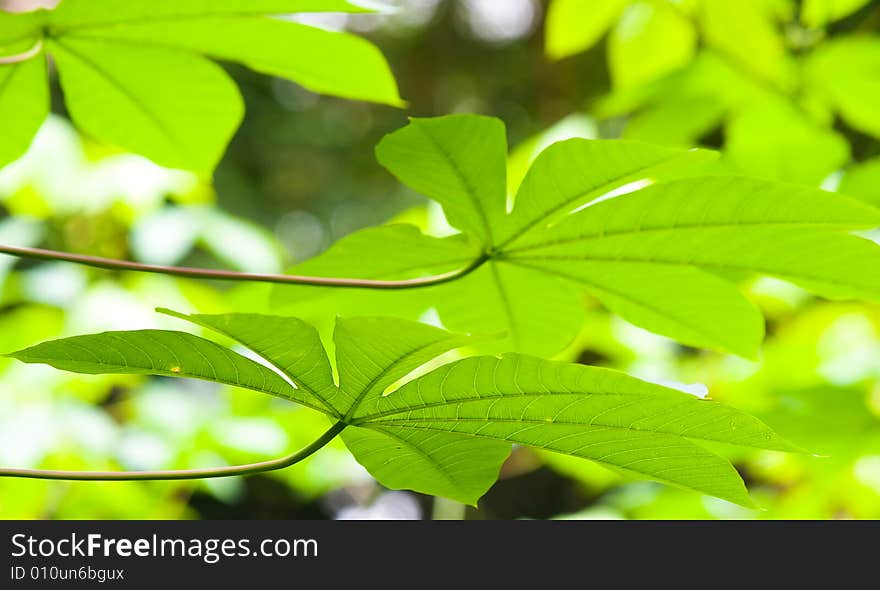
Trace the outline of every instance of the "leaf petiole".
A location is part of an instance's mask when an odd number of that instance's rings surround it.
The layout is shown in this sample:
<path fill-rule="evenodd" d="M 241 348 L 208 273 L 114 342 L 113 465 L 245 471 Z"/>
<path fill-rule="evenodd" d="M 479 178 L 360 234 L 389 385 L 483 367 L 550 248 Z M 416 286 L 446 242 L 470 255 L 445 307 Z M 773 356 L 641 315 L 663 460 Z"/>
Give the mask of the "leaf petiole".
<path fill-rule="evenodd" d="M 129 481 L 188 480 L 250 475 L 283 469 L 291 466 L 305 459 L 318 451 L 329 443 L 346 428 L 347 424 L 340 421 L 335 424 L 311 444 L 292 454 L 279 458 L 251 464 L 201 469 L 149 471 L 113 471 L 105 472 L 44 470 L 32 469 L 0 469 L 0 477 L 8 477 L 49 480 L 84 481 Z"/>

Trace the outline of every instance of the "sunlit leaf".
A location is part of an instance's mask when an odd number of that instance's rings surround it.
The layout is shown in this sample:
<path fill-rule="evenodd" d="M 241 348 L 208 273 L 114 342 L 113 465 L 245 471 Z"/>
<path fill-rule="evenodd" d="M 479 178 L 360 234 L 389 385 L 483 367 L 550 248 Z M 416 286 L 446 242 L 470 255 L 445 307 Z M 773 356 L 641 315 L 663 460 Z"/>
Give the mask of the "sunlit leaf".
<path fill-rule="evenodd" d="M 338 394 L 330 401 L 342 415 L 351 416 L 359 405 L 383 395 L 388 387 L 429 361 L 446 352 L 464 346 L 470 342 L 470 338 L 418 323 L 388 318 L 354 318 L 337 320 L 334 336 L 339 386 Z"/>
<path fill-rule="evenodd" d="M 272 18 L 230 16 L 209 14 L 200 18 L 182 18 L 175 20 L 150 19 L 98 29 L 73 30 L 66 37 L 107 39 L 136 44 L 169 46 L 205 54 L 215 58 L 242 63 L 255 71 L 292 80 L 315 92 L 359 100 L 366 100 L 398 106 L 402 105 L 394 78 L 381 52 L 369 42 L 351 34 L 323 30 L 294 22 Z"/>
<path fill-rule="evenodd" d="M 7 355 L 27 363 L 44 363 L 63 370 L 87 374 L 132 374 L 195 378 L 263 392 L 286 399 L 295 399 L 295 390 L 275 372 L 255 362 L 210 341 L 187 333 L 157 330 L 143 330 L 76 336 L 47 342 Z"/>
<path fill-rule="evenodd" d="M 880 137 L 880 116 L 875 106 L 880 100 L 880 77 L 877 73 L 880 62 L 880 40 L 873 36 L 851 36 L 828 42 L 812 53 L 806 63 L 806 79 L 811 92 L 822 98 L 843 117 L 848 124 L 863 132 Z"/>
<path fill-rule="evenodd" d="M 608 30 L 627 4 L 627 0 L 553 0 L 549 8 L 546 23 L 546 52 L 551 58 L 559 59 L 579 53 L 592 47 Z"/>
<path fill-rule="evenodd" d="M 839 192 L 865 201 L 876 206 L 880 206 L 880 158 L 875 158 L 854 166 L 845 172 L 839 188 Z"/>
<path fill-rule="evenodd" d="M 87 133 L 107 143 L 146 155 L 158 163 L 171 167 L 193 169 L 208 175 L 221 157 L 229 140 L 239 125 L 244 112 L 242 99 L 233 81 L 216 64 L 195 55 L 162 47 L 130 45 L 113 41 L 62 38 L 52 41 L 49 46 L 57 62 L 63 89 L 74 122 Z"/>
<path fill-rule="evenodd" d="M 673 8 L 650 2 L 637 2 L 627 8 L 612 34 L 609 43 L 609 63 L 614 83 L 619 87 L 637 86 L 659 78 L 689 63 L 693 57 L 697 44 L 697 35 L 689 21 Z"/>
<path fill-rule="evenodd" d="M 295 318 L 248 314 L 205 315 L 201 314 L 185 315 L 164 308 L 159 311 L 205 327 L 239 342 L 268 361 L 292 381 L 298 388 L 297 397 L 327 409 L 332 409 L 327 400 L 334 393 L 335 385 L 331 368 L 319 336 L 313 327 Z"/>
<path fill-rule="evenodd" d="M 503 123 L 494 118 L 454 115 L 445 118 L 429 119 L 413 119 L 407 127 L 385 137 L 377 148 L 377 157 L 380 163 L 406 184 L 441 203 L 450 223 L 490 244 L 494 242 L 493 231 L 503 214 L 506 200 L 506 176 L 505 171 L 507 152 L 506 132 Z"/>
<path fill-rule="evenodd" d="M 802 112 L 783 101 L 769 101 L 745 109 L 732 119 L 726 130 L 727 137 L 726 148 L 729 158 L 742 172 L 770 179 L 802 183 L 817 186 L 828 176 L 839 169 L 850 159 L 850 149 L 845 137 L 811 120 Z"/>
<path fill-rule="evenodd" d="M 401 432 L 454 432 L 480 439 L 498 439 L 586 458 L 629 473 L 704 492 L 742 504 L 750 504 L 744 487 L 730 464 L 693 441 L 715 441 L 782 450 L 795 450 L 758 420 L 725 407 L 604 369 L 550 362 L 516 355 L 503 358 L 477 357 L 449 364 L 409 383 L 396 392 L 363 404 L 355 416 L 355 424 L 368 428 L 394 428 Z M 447 442 L 441 439 L 422 445 L 429 447 Z"/>
<path fill-rule="evenodd" d="M 163 0 L 156 2 L 141 0 L 120 3 L 112 0 L 66 0 L 53 10 L 39 10 L 22 14 L 0 13 L 0 56 L 19 54 L 31 47 L 47 51 L 57 63 L 68 109 L 79 128 L 101 142 L 146 156 L 164 166 L 189 169 L 210 177 L 243 116 L 243 105 L 235 85 L 221 68 L 198 55 L 238 62 L 262 73 L 288 78 L 313 91 L 347 98 L 403 106 L 394 78 L 381 52 L 367 41 L 348 33 L 328 31 L 291 21 L 287 15 L 300 12 L 371 12 L 368 8 L 343 0 L 220 0 L 216 2 Z M 38 56 L 26 62 L 0 66 L 0 105 L 4 118 L 15 109 L 16 119 L 3 127 L 12 130 L 0 140 L 0 166 L 22 154 L 49 107 L 44 58 Z"/>
<path fill-rule="evenodd" d="M 0 141 L 0 167 L 20 157 L 27 150 L 39 128 L 49 113 L 49 93 L 45 59 L 39 56 L 25 62 L 4 66 L 0 65 L 0 127 L 2 134 Z"/>
<path fill-rule="evenodd" d="M 470 339 L 428 326 L 391 318 L 357 318 L 338 320 L 335 334 L 338 387 L 330 382 L 329 365 L 313 328 L 293 318 L 239 315 L 221 316 L 187 316 L 165 311 L 239 340 L 268 360 L 305 391 L 288 383 L 272 370 L 205 339 L 184 333 L 153 330 L 107 333 L 51 341 L 8 355 L 27 363 L 45 363 L 64 370 L 88 374 L 125 373 L 197 378 L 247 388 L 306 404 L 341 421 L 345 425 L 343 438 L 356 458 L 384 485 L 439 495 L 474 504 L 494 482 L 513 442 L 591 460 L 622 472 L 705 493 L 746 505 L 751 503 L 741 478 L 728 462 L 699 444 L 709 442 L 783 451 L 798 451 L 757 419 L 730 408 L 605 369 L 547 361 L 528 356 L 473 357 L 432 368 L 413 378 L 411 373 L 447 351 L 467 344 Z M 388 388 L 402 379 L 407 381 L 391 392 Z"/>
<path fill-rule="evenodd" d="M 488 250 L 458 268 L 477 267 L 444 285 L 413 293 L 413 299 L 424 298 L 424 309 L 435 307 L 445 325 L 455 330 L 506 331 L 508 348 L 545 355 L 559 351 L 574 338 L 582 318 L 581 292 L 588 293 L 631 322 L 690 345 L 724 350 L 755 359 L 764 330 L 759 312 L 726 277 L 772 276 L 794 282 L 828 298 L 880 300 L 880 251 L 875 244 L 845 232 L 880 225 L 878 211 L 853 200 L 818 190 L 733 176 L 703 176 L 699 171 L 707 152 L 678 150 L 626 142 L 575 139 L 552 145 L 538 157 L 522 183 L 509 215 L 501 200 L 503 173 L 492 183 L 489 171 L 471 166 L 488 153 L 494 162 L 502 136 L 485 118 L 461 115 L 430 120 L 431 133 L 443 138 L 443 150 L 425 138 L 425 120 L 391 136 L 379 151 L 385 163 L 412 187 L 440 201 L 453 224 L 487 242 Z M 363 233 L 347 238 L 342 244 L 361 244 L 365 253 L 382 253 L 380 264 L 393 279 L 412 269 L 405 256 L 377 240 L 382 234 Z M 358 259 L 350 245 L 308 263 L 319 269 L 343 268 Z M 810 171 L 798 167 L 802 174 L 823 172 L 814 161 Z M 832 154 L 826 166 L 838 165 L 842 157 Z M 433 241 L 410 234 L 427 245 Z"/>

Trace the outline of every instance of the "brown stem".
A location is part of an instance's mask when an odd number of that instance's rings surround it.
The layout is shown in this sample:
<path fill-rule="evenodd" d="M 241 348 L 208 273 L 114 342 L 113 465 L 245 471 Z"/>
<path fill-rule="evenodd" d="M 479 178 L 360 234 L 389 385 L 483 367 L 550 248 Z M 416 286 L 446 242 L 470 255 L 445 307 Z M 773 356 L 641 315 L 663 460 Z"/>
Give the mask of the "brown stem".
<path fill-rule="evenodd" d="M 98 268 L 162 274 L 200 279 L 211 279 L 242 282 L 253 282 L 383 290 L 395 290 L 408 289 L 438 285 L 458 279 L 474 271 L 489 259 L 486 255 L 481 256 L 462 269 L 428 277 L 400 280 L 380 280 L 272 274 L 256 274 L 222 270 L 154 265 L 43 249 L 0 245 L 0 253 L 23 258 L 64 261 Z"/>

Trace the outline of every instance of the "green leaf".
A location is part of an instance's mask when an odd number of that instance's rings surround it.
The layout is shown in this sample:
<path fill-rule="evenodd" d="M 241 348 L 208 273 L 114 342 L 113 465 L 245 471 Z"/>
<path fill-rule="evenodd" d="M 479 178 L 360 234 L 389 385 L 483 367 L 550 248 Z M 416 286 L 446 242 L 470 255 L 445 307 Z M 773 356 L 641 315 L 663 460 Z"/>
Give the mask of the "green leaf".
<path fill-rule="evenodd" d="M 804 0 L 803 6 L 801 10 L 801 22 L 807 26 L 812 28 L 821 27 L 838 20 L 842 19 L 859 10 L 870 2 L 870 0 Z"/>
<path fill-rule="evenodd" d="M 165 308 L 158 311 L 199 325 L 237 341 L 269 362 L 295 384 L 297 391 L 292 397 L 303 404 L 332 412 L 333 408 L 327 401 L 335 392 L 336 386 L 334 382 L 332 370 L 321 340 L 315 328 L 296 318 L 249 314 L 204 315 L 200 314 L 186 315 Z"/>
<path fill-rule="evenodd" d="M 486 245 L 494 243 L 493 231 L 504 214 L 506 198 L 506 159 L 507 155 L 506 132 L 502 122 L 493 118 L 470 115 L 454 115 L 435 119 L 412 119 L 408 126 L 385 137 L 377 148 L 378 161 L 400 180 L 419 192 L 441 203 L 450 224 L 478 238 Z"/>
<path fill-rule="evenodd" d="M 512 354 L 503 358 L 475 357 L 446 365 L 409 383 L 392 394 L 365 402 L 355 414 L 355 424 L 364 428 L 395 428 L 398 432 L 435 433 L 457 433 L 478 439 L 501 440 L 586 458 L 619 470 L 748 505 L 750 501 L 740 478 L 727 461 L 700 446 L 698 442 L 716 442 L 786 451 L 797 450 L 758 420 L 724 406 L 641 381 L 610 370 L 547 361 Z M 447 440 L 421 442 L 422 449 L 448 444 Z M 417 472 L 412 479 L 421 482 Z"/>
<path fill-rule="evenodd" d="M 70 29 L 115 27 L 148 20 L 175 21 L 182 18 L 198 18 L 214 16 L 252 16 L 285 14 L 301 12 L 369 12 L 366 8 L 357 6 L 346 0 L 175 0 L 129 1 L 121 4 L 115 0 L 64 0 L 50 15 L 50 21 L 57 32 L 65 32 Z"/>
<path fill-rule="evenodd" d="M 594 140 L 572 139 L 553 144 L 541 153 L 530 168 L 517 193 L 514 207 L 498 236 L 497 246 L 505 247 L 529 232 L 543 227 L 600 196 L 631 182 L 647 178 L 666 176 L 677 167 L 686 168 L 711 157 L 710 152 L 700 151 L 686 151 L 645 144 L 613 140 Z"/>
<path fill-rule="evenodd" d="M 442 274 L 462 268 L 480 256 L 479 244 L 474 240 L 462 235 L 439 238 L 427 236 L 414 226 L 401 224 L 367 228 L 344 237 L 324 253 L 289 269 L 289 274 L 320 277 L 336 277 L 377 280 L 392 280 L 409 279 Z M 301 301 L 312 297 L 328 295 L 326 289 L 318 287 L 290 286 L 280 286 L 274 292 L 272 305 L 280 305 L 290 301 Z M 407 295 L 412 296 L 415 290 Z"/>
<path fill-rule="evenodd" d="M 511 213 L 506 214 L 497 197 L 504 176 L 492 183 L 488 172 L 478 173 L 471 159 L 500 151 L 498 134 L 480 150 L 472 149 L 479 132 L 494 129 L 484 118 L 462 115 L 431 120 L 431 132 L 445 139 L 442 153 L 425 145 L 422 120 L 383 143 L 384 162 L 412 187 L 438 199 L 459 227 L 492 241 L 484 255 L 475 248 L 461 257 L 428 254 L 439 243 L 412 230 L 373 230 L 348 237 L 336 248 L 299 269 L 346 276 L 346 270 L 369 276 L 373 262 L 356 271 L 354 267 L 375 258 L 376 278 L 397 279 L 432 265 L 443 271 L 476 267 L 462 277 L 428 289 L 414 290 L 406 298 L 406 313 L 413 317 L 435 307 L 444 326 L 457 331 L 507 332 L 506 348 L 543 355 L 555 354 L 573 340 L 582 325 L 584 292 L 632 323 L 690 345 L 727 351 L 755 359 L 764 330 L 759 310 L 743 296 L 731 281 L 763 274 L 791 281 L 829 298 L 880 300 L 880 252 L 875 244 L 845 232 L 880 226 L 879 211 L 851 199 L 809 188 L 733 176 L 705 176 L 703 165 L 713 153 L 679 150 L 629 142 L 574 139 L 552 145 L 537 158 L 521 184 Z M 337 295 L 332 304 L 362 310 L 365 296 L 373 305 L 382 299 L 358 293 L 356 298 Z M 823 173 L 815 153 L 809 167 L 793 164 L 803 176 Z M 821 156 L 829 167 L 840 160 L 833 150 Z M 275 303 L 294 298 L 296 291 L 277 292 Z M 426 253 L 423 265 L 409 257 L 414 251 Z M 397 233 L 407 238 L 396 249 L 391 241 Z M 470 184 L 459 182 L 462 177 L 475 179 Z"/>
<path fill-rule="evenodd" d="M 63 38 L 48 43 L 57 63 L 62 86 L 72 118 L 81 129 L 103 141 L 144 155 L 164 166 L 192 169 L 208 175 L 222 156 L 226 146 L 241 121 L 244 111 L 242 99 L 234 83 L 219 66 L 198 56 L 162 47 L 138 46 L 110 41 Z"/>
<path fill-rule="evenodd" d="M 350 417 L 360 404 L 385 394 L 387 388 L 416 369 L 444 353 L 469 344 L 472 339 L 466 336 L 451 334 L 444 330 L 410 321 L 385 318 L 355 318 L 351 319 L 337 319 L 334 336 L 339 384 L 338 394 L 331 402 L 341 415 Z"/>
<path fill-rule="evenodd" d="M 141 331 L 107 332 L 93 335 L 77 336 L 47 342 L 7 355 L 23 362 L 48 364 L 58 369 L 85 374 L 131 374 L 194 378 L 243 388 L 265 393 L 292 401 L 297 392 L 288 383 L 272 370 L 210 341 L 187 333 L 157 330 L 139 330 Z"/>
<path fill-rule="evenodd" d="M 50 109 L 48 79 L 45 57 L 37 55 L 27 61 L 11 64 L 0 64 L 0 146 L 0 168 L 22 156 L 30 145 L 34 136 L 47 116 Z M 0 57 L 20 54 L 33 48 L 40 35 L 40 28 L 44 22 L 44 12 L 12 14 L 0 10 Z"/>
<path fill-rule="evenodd" d="M 762 102 L 743 109 L 728 125 L 726 131 L 726 150 L 729 160 L 744 173 L 771 179 L 814 185 L 818 185 L 828 176 L 842 167 L 850 158 L 849 144 L 844 136 L 806 118 L 804 114 L 786 101 L 778 100 Z"/>
<path fill-rule="evenodd" d="M 880 116 L 876 107 L 880 99 L 880 78 L 877 73 L 880 62 L 880 40 L 873 36 L 854 35 L 830 41 L 811 53 L 805 64 L 805 77 L 807 86 L 812 94 L 823 99 L 853 128 L 880 138 Z"/>
<path fill-rule="evenodd" d="M 475 438 L 460 434 L 376 425 L 370 428 L 348 427 L 341 435 L 346 445 L 358 461 L 384 486 L 393 489 L 407 489 L 444 497 L 474 506 L 496 480 L 502 464 L 510 453 L 511 445 L 502 441 Z"/>
<path fill-rule="evenodd" d="M 612 25 L 627 4 L 627 0 L 553 0 L 548 10 L 545 34 L 547 55 L 554 59 L 561 59 L 588 50 L 599 41 Z"/>
<path fill-rule="evenodd" d="M 875 158 L 854 166 L 848 169 L 842 180 L 838 190 L 843 194 L 860 199 L 872 205 L 880 207 L 880 158 Z"/>
<path fill-rule="evenodd" d="M 530 236 L 506 254 L 511 258 L 536 264 L 549 260 L 557 263 L 593 260 L 701 267 L 715 271 L 729 270 L 773 276 L 798 283 L 826 297 L 880 300 L 880 251 L 869 241 L 831 230 L 870 228 L 880 223 L 880 212 L 848 198 L 803 188 L 735 177 L 705 177 L 664 183 L 589 207 L 542 233 Z M 712 195 L 711 199 L 697 198 L 693 195 Z"/>
<path fill-rule="evenodd" d="M 577 286 L 540 272 L 500 260 L 491 260 L 464 278 L 435 289 L 431 299 L 446 327 L 459 331 L 469 330 L 480 333 L 505 333 L 506 339 L 493 341 L 493 350 L 517 350 L 539 355 L 553 355 L 572 342 L 581 330 L 584 314 L 584 300 Z"/>
<path fill-rule="evenodd" d="M 180 19 L 172 21 L 149 19 L 139 22 L 98 29 L 75 30 L 64 38 L 84 38 L 107 39 L 140 45 L 160 45 L 202 53 L 218 59 L 239 62 L 258 72 L 289 79 L 314 92 L 358 100 L 364 100 L 398 106 L 404 104 L 398 93 L 397 84 L 381 52 L 371 43 L 351 34 L 328 31 L 285 20 L 259 17 L 230 17 L 222 15 Z"/>
<path fill-rule="evenodd" d="M 197 54 L 238 62 L 262 73 L 288 78 L 315 92 L 394 105 L 403 106 L 393 75 L 380 51 L 369 42 L 347 33 L 325 31 L 278 17 L 299 12 L 372 12 L 367 8 L 342 0 L 219 0 L 215 1 L 141 0 L 65 0 L 54 10 L 12 15 L 0 13 L 0 55 L 21 53 L 43 38 L 45 48 L 56 60 L 69 111 L 76 124 L 95 139 L 145 156 L 162 165 L 193 170 L 207 176 L 212 173 L 243 116 L 243 103 L 235 85 L 222 69 Z M 37 60 L 32 64 L 0 68 L 0 91 L 14 72 L 19 86 L 0 93 L 0 107 L 30 105 L 8 126 L 13 130 L 0 145 L 0 166 L 23 152 L 48 101 L 45 83 L 35 86 Z"/>
<path fill-rule="evenodd" d="M 732 409 L 609 370 L 552 362 L 518 355 L 470 358 L 435 367 L 441 354 L 470 343 L 472 339 L 420 324 L 392 318 L 357 318 L 338 320 L 335 336 L 339 387 L 332 383 L 327 360 L 314 329 L 294 318 L 255 315 L 189 316 L 161 310 L 230 337 L 248 346 L 287 375 L 295 387 L 269 368 L 207 340 L 186 333 L 155 330 L 105 333 L 51 341 L 8 355 L 27 363 L 44 363 L 66 370 L 86 374 L 124 373 L 196 378 L 242 387 L 296 401 L 341 420 L 346 426 L 342 437 L 357 459 L 387 487 L 412 489 L 474 504 L 495 480 L 513 442 L 588 459 L 625 472 L 746 504 L 750 503 L 742 482 L 729 463 L 698 444 L 709 442 L 785 451 L 797 450 L 756 419 Z M 400 380 L 406 383 L 389 392 Z"/>
<path fill-rule="evenodd" d="M 0 55 L 16 54 L 32 47 L 41 34 L 41 29 L 46 23 L 48 13 L 42 10 L 38 11 L 19 13 L 9 13 L 0 9 Z"/>
<path fill-rule="evenodd" d="M 690 65 L 653 82 L 632 89 L 619 89 L 599 103 L 596 115 L 604 118 L 626 116 L 628 121 L 623 131 L 623 138 L 662 144 L 688 147 L 698 143 L 705 136 L 716 130 L 729 114 L 746 105 L 767 100 L 767 91 L 760 78 L 750 77 L 747 69 L 737 67 L 736 62 L 710 49 L 704 49 L 698 53 Z"/>
<path fill-rule="evenodd" d="M 0 66 L 0 127 L 3 131 L 0 140 L 0 167 L 16 159 L 25 153 L 43 122 L 49 114 L 50 103 L 46 62 L 41 55 L 27 61 L 12 65 Z"/>
<path fill-rule="evenodd" d="M 715 275 L 690 267 L 627 261 L 601 260 L 564 261 L 546 260 L 539 263 L 513 261 L 519 266 L 578 283 L 612 312 L 633 323 L 653 332 L 671 336 L 680 342 L 696 347 L 711 348 L 719 347 L 749 359 L 757 359 L 760 346 L 764 336 L 764 323 L 759 309 L 741 294 L 735 285 Z"/>
<path fill-rule="evenodd" d="M 688 64 L 693 58 L 697 44 L 697 34 L 690 22 L 675 9 L 662 4 L 647 2 L 635 2 L 627 8 L 614 30 L 609 41 L 609 65 L 615 86 L 621 88 L 637 86 L 662 77 Z"/>
<path fill-rule="evenodd" d="M 731 58 L 752 75 L 776 85 L 786 88 L 793 84 L 793 64 L 786 50 L 785 41 L 773 22 L 774 16 L 769 4 L 758 0 L 743 0 L 739 2 L 731 2 L 727 0 L 701 0 L 699 16 L 703 37 L 706 44 Z"/>

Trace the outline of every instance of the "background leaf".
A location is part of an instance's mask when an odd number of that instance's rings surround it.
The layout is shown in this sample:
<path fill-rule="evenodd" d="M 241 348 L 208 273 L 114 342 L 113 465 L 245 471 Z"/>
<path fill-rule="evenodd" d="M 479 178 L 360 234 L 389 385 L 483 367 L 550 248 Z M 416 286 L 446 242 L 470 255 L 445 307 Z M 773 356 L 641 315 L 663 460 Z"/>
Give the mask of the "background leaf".
<path fill-rule="evenodd" d="M 677 10 L 666 5 L 649 2 L 638 2 L 627 7 L 609 39 L 609 64 L 615 86 L 622 88 L 640 85 L 659 78 L 689 63 L 694 55 L 697 45 L 697 36 L 690 22 Z"/>
<path fill-rule="evenodd" d="M 875 74 L 880 63 L 880 41 L 874 36 L 855 36 L 830 42 L 811 54 L 805 65 L 805 77 L 809 88 L 836 110 L 847 123 L 857 129 L 876 137 L 880 135 L 880 118 L 873 106 L 880 98 L 880 80 Z"/>
<path fill-rule="evenodd" d="M 105 142 L 142 154 L 165 166 L 192 169 L 208 176 L 222 156 L 228 142 L 237 128 L 244 114 L 243 102 L 235 84 L 220 67 L 201 57 L 162 47 L 138 46 L 110 41 L 65 38 L 52 41 L 49 46 L 57 62 L 62 85 L 72 118 L 86 132 Z"/>
<path fill-rule="evenodd" d="M 369 11 L 346 0 L 188 0 L 184 2 L 177 0 L 155 0 L 151 2 L 132 1 L 121 4 L 112 0 L 64 0 L 51 14 L 51 23 L 63 30 L 117 26 L 147 19 L 159 19 L 172 22 L 182 18 L 199 18 L 213 16 L 248 16 L 305 12 L 364 12 Z"/>
<path fill-rule="evenodd" d="M 20 157 L 28 148 L 41 125 L 49 113 L 49 97 L 48 82 L 45 59 L 40 55 L 27 61 L 14 65 L 0 66 L 0 127 L 3 131 L 3 136 L 0 140 L 0 167 Z"/>
<path fill-rule="evenodd" d="M 67 33 L 64 38 L 106 39 L 138 45 L 160 45 L 202 53 L 218 59 L 239 62 L 258 72 L 292 80 L 312 91 L 357 100 L 365 100 L 397 106 L 403 106 L 395 80 L 381 52 L 371 43 L 351 34 L 330 31 L 275 18 L 230 16 L 209 14 L 194 18 L 156 21 L 152 19 L 99 29 L 88 28 Z"/>

